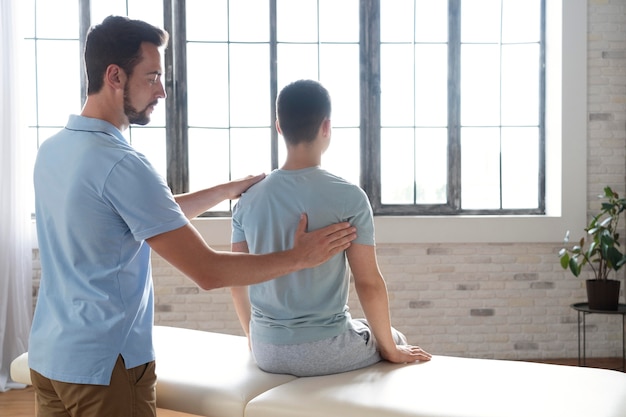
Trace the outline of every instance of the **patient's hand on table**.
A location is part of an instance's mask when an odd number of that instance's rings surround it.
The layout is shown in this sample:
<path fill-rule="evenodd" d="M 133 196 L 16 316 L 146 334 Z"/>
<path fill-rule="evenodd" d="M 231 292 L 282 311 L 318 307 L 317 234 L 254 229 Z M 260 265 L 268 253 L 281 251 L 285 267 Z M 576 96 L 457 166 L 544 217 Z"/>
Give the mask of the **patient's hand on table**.
<path fill-rule="evenodd" d="M 432 357 L 432 355 L 422 349 L 418 346 L 408 345 L 396 345 L 394 350 L 387 352 L 381 352 L 382 357 L 386 360 L 393 363 L 405 363 L 419 361 L 429 361 Z"/>

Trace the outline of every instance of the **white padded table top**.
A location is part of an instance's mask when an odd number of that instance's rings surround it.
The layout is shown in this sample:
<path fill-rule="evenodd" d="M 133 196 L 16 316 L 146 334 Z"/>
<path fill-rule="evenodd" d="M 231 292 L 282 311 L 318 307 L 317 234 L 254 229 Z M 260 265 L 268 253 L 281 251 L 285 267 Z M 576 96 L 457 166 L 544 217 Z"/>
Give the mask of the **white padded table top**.
<path fill-rule="evenodd" d="M 157 395 L 157 407 L 199 415 L 215 417 L 232 417 L 243 416 L 246 405 L 251 399 L 265 391 L 295 379 L 295 376 L 270 374 L 261 371 L 254 362 L 249 351 L 246 337 L 169 327 L 155 326 L 153 336 L 156 353 Z"/>
<path fill-rule="evenodd" d="M 251 401 L 246 410 L 246 417 L 408 417 L 622 417 L 626 417 L 626 374 L 615 371 L 510 361 L 434 356 L 431 362 L 406 365 L 381 363 L 369 368 L 331 376 L 302 378 L 267 391 Z"/>

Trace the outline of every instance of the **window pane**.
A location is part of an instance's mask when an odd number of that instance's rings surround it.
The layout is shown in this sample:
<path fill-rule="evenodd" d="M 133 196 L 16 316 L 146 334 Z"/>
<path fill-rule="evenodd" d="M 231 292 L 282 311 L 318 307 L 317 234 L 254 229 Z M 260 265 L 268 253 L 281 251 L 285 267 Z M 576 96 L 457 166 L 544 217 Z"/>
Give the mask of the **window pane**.
<path fill-rule="evenodd" d="M 230 41 L 235 42 L 269 42 L 269 4 L 267 0 L 229 0 L 229 31 Z"/>
<path fill-rule="evenodd" d="M 415 156 L 416 200 L 416 204 L 444 204 L 447 200 L 447 180 L 448 166 L 447 162 L 448 146 L 447 129 L 416 129 L 415 133 L 416 137 Z"/>
<path fill-rule="evenodd" d="M 402 128 L 394 129 L 390 129 L 382 128 L 381 133 L 381 201 L 384 204 L 414 204 L 414 184 L 415 164 L 414 157 L 415 153 L 414 144 L 414 130 Z"/>
<path fill-rule="evenodd" d="M 539 105 L 540 89 L 539 80 L 540 70 L 539 66 L 540 58 L 539 44 L 524 44 L 520 45 L 503 45 L 502 50 L 502 125 L 539 125 Z"/>
<path fill-rule="evenodd" d="M 209 1 L 203 0 L 186 0 L 186 20 L 187 24 L 186 28 L 187 40 L 194 41 L 208 41 L 206 40 L 225 42 L 228 40 L 228 0 L 213 0 Z"/>
<path fill-rule="evenodd" d="M 395 0 L 393 1 L 380 1 L 380 18 L 381 42 L 413 42 L 414 32 L 414 0 Z"/>
<path fill-rule="evenodd" d="M 359 42 L 359 0 L 319 0 L 319 14 L 320 18 L 319 33 L 320 42 Z M 300 4 L 300 1 L 296 2 L 291 2 Z"/>
<path fill-rule="evenodd" d="M 271 149 L 270 140 L 271 132 L 269 126 L 268 128 L 258 129 L 253 128 L 245 129 L 231 129 L 231 159 L 231 178 L 235 179 L 244 177 L 247 175 L 253 175 L 265 172 L 266 173 L 270 172 L 271 168 Z"/>
<path fill-rule="evenodd" d="M 228 66 L 228 44 L 187 43 L 187 76 L 188 122 L 190 126 L 221 127 L 229 127 L 229 89 Z"/>
<path fill-rule="evenodd" d="M 500 124 L 500 64 L 499 47 L 495 45 L 461 45 L 461 124 L 465 126 L 492 126 Z"/>
<path fill-rule="evenodd" d="M 502 200 L 503 208 L 516 209 L 537 207 L 539 194 L 538 187 L 539 157 L 539 133 L 538 128 L 502 128 L 502 135 Z"/>
<path fill-rule="evenodd" d="M 21 30 L 20 34 L 25 38 L 35 38 L 35 28 L 36 24 L 35 11 L 35 2 L 31 1 L 21 1 L 19 2 L 14 2 L 21 20 L 17 30 Z"/>
<path fill-rule="evenodd" d="M 462 154 L 461 158 L 462 182 L 462 209 L 500 209 L 500 147 L 499 128 L 461 128 L 461 144 Z"/>
<path fill-rule="evenodd" d="M 165 128 L 143 127 L 131 127 L 130 131 L 125 134 L 130 138 L 130 142 L 135 149 L 144 154 L 157 171 L 163 178 L 167 177 L 166 142 L 166 135 Z"/>
<path fill-rule="evenodd" d="M 447 42 L 448 38 L 448 1 L 416 0 L 415 17 L 415 42 Z"/>
<path fill-rule="evenodd" d="M 480 0 L 478 1 L 461 1 L 461 41 L 465 42 L 482 43 L 486 42 L 491 43 L 500 43 L 501 17 L 500 0 Z"/>
<path fill-rule="evenodd" d="M 330 146 L 324 154 L 322 160 L 322 168 L 355 184 L 359 184 L 360 166 L 360 138 L 359 129 L 337 128 L 333 128 Z"/>
<path fill-rule="evenodd" d="M 448 114 L 447 91 L 448 76 L 447 75 L 447 49 L 446 45 L 426 45 L 422 44 L 415 46 L 415 124 L 418 126 L 446 126 Z"/>
<path fill-rule="evenodd" d="M 140 19 L 158 27 L 163 27 L 163 1 L 145 0 L 127 0 L 128 8 L 128 16 L 134 19 Z"/>
<path fill-rule="evenodd" d="M 353 127 L 359 125 L 360 110 L 359 97 L 359 46 L 352 44 L 343 45 L 339 44 L 336 45 L 320 45 L 320 81 L 330 92 L 332 103 L 332 119 L 334 127 Z"/>
<path fill-rule="evenodd" d="M 268 44 L 255 45 L 245 44 L 231 44 L 230 61 L 230 122 L 232 126 L 269 126 L 271 118 L 269 60 Z"/>
<path fill-rule="evenodd" d="M 91 14 L 91 24 L 93 25 L 102 22 L 107 16 L 112 15 L 120 15 L 124 16 L 128 14 L 127 13 L 126 0 L 90 0 Z"/>
<path fill-rule="evenodd" d="M 319 80 L 318 49 L 317 45 L 297 44 L 278 44 L 277 49 L 278 63 L 277 76 L 277 86 L 279 91 L 285 86 L 290 83 L 300 79 L 310 79 Z"/>
<path fill-rule="evenodd" d="M 151 0 L 90 0 L 91 14 L 91 25 L 101 23 L 108 15 L 117 15 L 128 16 L 133 19 L 139 19 L 159 27 L 163 27 L 163 11 L 162 2 Z M 73 3 L 78 3 L 77 1 L 73 0 Z"/>
<path fill-rule="evenodd" d="M 318 21 L 317 0 L 300 0 L 296 1 L 290 0 L 276 0 L 277 18 L 277 38 L 278 42 L 318 42 Z"/>
<path fill-rule="evenodd" d="M 190 128 L 189 133 L 188 152 L 190 177 L 190 191 L 195 191 L 213 186 L 219 183 L 229 181 L 229 170 L 230 166 L 229 153 L 229 131 L 225 129 L 200 129 Z"/>
<path fill-rule="evenodd" d="M 37 126 L 37 93 L 36 64 L 35 45 L 36 41 L 32 40 L 24 40 L 21 51 L 20 62 L 22 65 L 20 82 L 22 90 L 20 103 L 23 110 L 24 119 L 28 126 Z"/>
<path fill-rule="evenodd" d="M 37 68 L 38 106 L 39 124 L 47 126 L 65 126 L 69 114 L 77 114 L 81 111 L 79 62 L 80 57 L 78 40 L 66 41 L 49 41 L 43 40 L 38 42 L 38 59 Z M 62 70 L 59 70 L 59 63 L 63 63 Z"/>
<path fill-rule="evenodd" d="M 36 20 L 37 28 L 37 38 L 43 38 L 70 39 L 77 39 L 79 34 L 79 29 L 77 15 L 78 17 L 78 2 L 75 0 L 57 0 L 53 1 L 36 1 L 36 10 L 37 16 Z"/>
<path fill-rule="evenodd" d="M 281 137 L 279 134 L 277 148 L 278 146 L 278 167 L 282 166 L 286 160 L 287 155 L 287 151 L 285 142 L 282 136 Z M 323 160 L 322 163 L 323 165 Z"/>
<path fill-rule="evenodd" d="M 414 126 L 414 105 L 413 96 L 410 92 L 414 91 L 414 72 L 413 45 L 381 45 L 381 124 L 384 126 Z"/>
<path fill-rule="evenodd" d="M 541 0 L 503 0 L 502 17 L 503 22 L 502 27 L 502 41 L 506 43 L 517 42 L 536 42 L 540 41 L 541 35 Z"/>
<path fill-rule="evenodd" d="M 383 204 L 444 204 L 447 200 L 447 129 L 383 129 L 384 134 L 381 151 L 381 191 Z"/>

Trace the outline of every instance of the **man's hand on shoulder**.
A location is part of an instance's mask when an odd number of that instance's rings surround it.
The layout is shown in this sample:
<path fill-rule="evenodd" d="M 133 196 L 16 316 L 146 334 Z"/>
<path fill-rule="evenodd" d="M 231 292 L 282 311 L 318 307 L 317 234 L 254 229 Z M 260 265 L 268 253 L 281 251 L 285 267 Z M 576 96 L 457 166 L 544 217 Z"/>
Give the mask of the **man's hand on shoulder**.
<path fill-rule="evenodd" d="M 238 199 L 241 195 L 244 192 L 253 185 L 259 182 L 265 178 L 265 173 L 255 175 L 249 175 L 244 178 L 231 181 L 226 184 L 228 188 L 227 195 L 228 193 L 227 199 L 233 200 L 234 199 Z"/>

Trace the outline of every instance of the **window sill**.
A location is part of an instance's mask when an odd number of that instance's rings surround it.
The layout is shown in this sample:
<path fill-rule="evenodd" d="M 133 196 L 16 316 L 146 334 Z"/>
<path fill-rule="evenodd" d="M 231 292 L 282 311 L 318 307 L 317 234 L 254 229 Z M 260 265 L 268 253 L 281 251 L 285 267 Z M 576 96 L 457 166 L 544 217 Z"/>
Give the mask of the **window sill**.
<path fill-rule="evenodd" d="M 569 216 L 467 216 L 413 217 L 375 217 L 376 238 L 377 244 L 443 243 L 532 243 L 561 242 L 567 230 L 578 231 L 585 220 L 584 209 Z M 231 218 L 201 218 L 192 221 L 209 245 L 230 245 Z"/>

